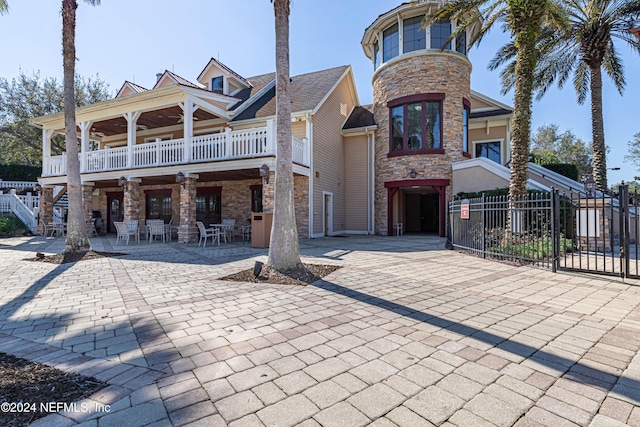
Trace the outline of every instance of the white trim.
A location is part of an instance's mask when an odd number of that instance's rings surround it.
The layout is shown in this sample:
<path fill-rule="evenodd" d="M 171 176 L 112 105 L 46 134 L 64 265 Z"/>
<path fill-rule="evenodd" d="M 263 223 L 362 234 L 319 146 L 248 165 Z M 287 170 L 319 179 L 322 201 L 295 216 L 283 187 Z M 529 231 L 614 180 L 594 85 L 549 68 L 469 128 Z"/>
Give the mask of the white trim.
<path fill-rule="evenodd" d="M 323 214 L 322 219 L 323 229 L 322 233 L 330 236 L 334 235 L 333 224 L 333 192 L 322 191 L 322 210 Z M 329 196 L 329 211 L 327 216 L 327 196 Z M 328 215 L 328 220 L 326 219 Z"/>
<path fill-rule="evenodd" d="M 455 171 L 475 167 L 480 167 L 510 183 L 510 169 L 493 161 L 483 157 L 478 157 L 472 159 L 455 162 L 452 163 L 452 170 Z M 527 188 L 546 191 L 550 191 L 550 188 L 532 179 L 527 179 Z"/>
<path fill-rule="evenodd" d="M 329 97 L 335 90 L 346 76 L 351 73 L 352 78 L 350 82 L 349 88 L 352 93 L 354 100 L 355 105 L 360 105 L 353 78 L 352 69 L 350 64 L 343 73 L 337 80 L 335 84 L 330 88 L 318 104 L 312 109 L 312 114 L 316 114 L 321 107 L 322 107 Z"/>
<path fill-rule="evenodd" d="M 173 139 L 173 134 L 164 134 L 162 135 L 154 136 L 150 137 L 146 137 L 143 139 L 144 143 L 154 142 L 158 140 L 169 140 Z M 114 147 L 116 146 L 111 146 Z"/>
<path fill-rule="evenodd" d="M 495 105 L 497 107 L 504 109 L 513 110 L 513 107 L 507 105 L 499 101 L 481 93 L 473 90 L 471 90 L 470 95 L 471 93 L 471 97 L 475 97 L 482 101 L 486 103 Z"/>
<path fill-rule="evenodd" d="M 314 178 L 314 171 L 313 140 L 314 142 L 313 133 L 313 117 L 311 113 L 306 113 L 305 119 L 306 123 L 305 130 L 308 143 L 309 157 L 309 193 L 308 216 L 308 228 L 309 226 L 308 234 L 310 238 L 313 238 L 314 222 Z"/>
<path fill-rule="evenodd" d="M 265 85 L 257 92 L 244 102 L 236 109 L 228 113 L 232 117 L 238 116 L 240 114 L 250 106 L 252 105 L 266 93 L 274 87 L 275 87 L 276 82 L 275 78 Z"/>

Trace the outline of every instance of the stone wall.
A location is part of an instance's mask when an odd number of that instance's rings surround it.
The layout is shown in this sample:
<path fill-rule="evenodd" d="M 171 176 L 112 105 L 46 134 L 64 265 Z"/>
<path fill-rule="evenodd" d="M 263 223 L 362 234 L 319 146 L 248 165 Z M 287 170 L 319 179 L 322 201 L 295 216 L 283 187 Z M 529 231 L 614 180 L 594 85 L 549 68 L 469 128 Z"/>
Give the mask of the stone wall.
<path fill-rule="evenodd" d="M 196 178 L 186 177 L 180 191 L 179 205 L 180 209 L 180 224 L 178 228 L 178 241 L 182 243 L 193 243 L 198 241 L 198 229 L 196 226 L 196 205 L 195 201 L 196 193 Z"/>
<path fill-rule="evenodd" d="M 140 186 L 139 182 L 133 181 L 128 181 L 124 187 L 124 196 L 123 200 L 124 208 L 124 220 L 136 220 L 140 221 L 145 218 L 140 216 L 140 206 L 141 194 Z"/>
<path fill-rule="evenodd" d="M 470 79 L 471 65 L 467 58 L 460 54 L 443 52 L 429 53 L 411 55 L 381 67 L 373 77 L 374 101 L 374 115 L 378 128 L 376 135 L 375 160 L 376 181 L 375 188 L 375 229 L 378 234 L 387 235 L 387 190 L 384 186 L 384 182 L 410 180 L 409 173 L 413 168 L 417 173 L 416 180 L 435 179 L 451 179 L 452 175 L 451 162 L 465 159 L 462 154 L 462 135 L 463 97 L 470 100 Z M 443 109 L 443 144 L 444 154 L 425 154 L 389 157 L 389 113 L 388 102 L 401 97 L 425 93 L 444 93 Z M 446 195 L 450 194 L 449 187 Z"/>

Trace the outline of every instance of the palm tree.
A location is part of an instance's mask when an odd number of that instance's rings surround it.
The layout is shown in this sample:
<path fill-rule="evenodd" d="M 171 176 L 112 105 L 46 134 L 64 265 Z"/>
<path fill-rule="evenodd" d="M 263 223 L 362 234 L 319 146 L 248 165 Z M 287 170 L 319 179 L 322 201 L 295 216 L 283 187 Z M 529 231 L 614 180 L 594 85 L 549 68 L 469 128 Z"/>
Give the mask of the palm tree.
<path fill-rule="evenodd" d="M 64 72 L 63 83 L 63 94 L 67 167 L 68 216 L 67 225 L 67 233 L 64 252 L 81 252 L 91 249 L 84 217 L 78 148 L 78 141 L 76 127 L 75 110 L 76 104 L 74 87 L 76 54 L 75 49 L 75 33 L 77 0 L 62 0 L 62 20 L 63 68 Z M 101 0 L 84 0 L 93 5 L 99 4 Z"/>
<path fill-rule="evenodd" d="M 602 69 L 609 76 L 619 92 L 623 92 L 625 86 L 624 67 L 612 41 L 617 38 L 629 44 L 632 48 L 640 51 L 640 41 L 636 40 L 629 30 L 640 15 L 640 2 L 636 0 L 568 0 L 559 4 L 567 18 L 566 25 L 561 31 L 557 28 L 545 28 L 537 44 L 539 59 L 536 71 L 535 86 L 538 100 L 542 97 L 548 88 L 557 82 L 560 88 L 572 76 L 579 103 L 583 104 L 589 92 L 591 96 L 593 176 L 599 191 L 607 191 L 606 147 L 604 133 L 602 102 Z M 514 45 L 506 45 L 490 63 L 490 68 L 494 69 L 514 58 Z M 514 70 L 512 61 L 503 71 L 503 90 L 508 90 L 514 83 L 513 74 Z"/>
<path fill-rule="evenodd" d="M 480 29 L 476 32 L 470 41 L 470 46 L 480 42 L 482 38 L 497 22 L 501 22 L 512 38 L 516 49 L 514 109 L 511 124 L 511 167 L 509 196 L 515 198 L 526 193 L 526 187 L 530 138 L 532 91 L 537 58 L 536 51 L 536 42 L 544 24 L 560 21 L 562 17 L 552 0 L 454 0 L 450 2 L 444 2 L 444 6 L 426 17 L 424 25 L 429 25 L 439 19 L 448 18 L 457 23 L 456 29 L 448 40 L 451 40 L 482 22 Z"/>
<path fill-rule="evenodd" d="M 6 0 L 0 0 L 0 14 L 3 14 L 8 11 L 8 4 Z"/>
<path fill-rule="evenodd" d="M 302 271 L 306 270 L 300 261 L 298 236 L 295 217 L 294 198 L 294 185 L 292 155 L 292 141 L 290 93 L 289 50 L 289 26 L 290 0 L 272 0 L 274 7 L 276 39 L 276 107 L 277 147 L 274 195 L 274 203 L 273 232 L 271 233 L 268 260 L 267 265 L 279 271 Z"/>

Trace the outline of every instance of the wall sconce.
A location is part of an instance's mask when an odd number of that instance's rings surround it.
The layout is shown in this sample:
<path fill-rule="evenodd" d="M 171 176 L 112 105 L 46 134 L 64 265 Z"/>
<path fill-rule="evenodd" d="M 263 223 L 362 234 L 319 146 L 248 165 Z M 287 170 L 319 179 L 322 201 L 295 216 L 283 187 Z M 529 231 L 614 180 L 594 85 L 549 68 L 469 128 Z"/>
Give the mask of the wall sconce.
<path fill-rule="evenodd" d="M 415 169 L 411 169 L 409 173 L 409 177 L 413 179 L 414 179 L 419 175 L 417 171 Z"/>
<path fill-rule="evenodd" d="M 178 172 L 176 175 L 176 183 L 181 184 L 183 188 L 185 185 L 185 176 L 182 172 Z"/>
<path fill-rule="evenodd" d="M 127 181 L 126 177 L 122 176 L 118 179 L 118 186 L 123 187 L 126 185 Z"/>
<path fill-rule="evenodd" d="M 34 192 L 38 193 L 40 192 L 42 188 L 40 184 L 38 183 L 33 186 L 33 190 Z"/>
<path fill-rule="evenodd" d="M 269 174 L 270 170 L 268 166 L 265 164 L 263 164 L 259 169 L 260 173 L 260 177 L 265 178 L 267 185 L 269 182 Z"/>
<path fill-rule="evenodd" d="M 587 198 L 593 198 L 595 194 L 596 185 L 595 181 L 591 175 L 590 175 L 585 179 L 584 184 L 584 186 Z"/>

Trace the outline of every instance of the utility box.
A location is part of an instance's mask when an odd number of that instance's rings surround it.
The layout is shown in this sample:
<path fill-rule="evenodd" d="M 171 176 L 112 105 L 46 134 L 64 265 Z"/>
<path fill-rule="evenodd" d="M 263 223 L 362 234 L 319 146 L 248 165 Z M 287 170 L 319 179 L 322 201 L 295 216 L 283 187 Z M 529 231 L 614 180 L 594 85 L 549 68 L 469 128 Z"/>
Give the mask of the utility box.
<path fill-rule="evenodd" d="M 257 212 L 252 212 L 251 223 L 251 231 L 252 247 L 257 248 L 268 248 L 269 244 L 273 217 L 273 213 Z"/>

